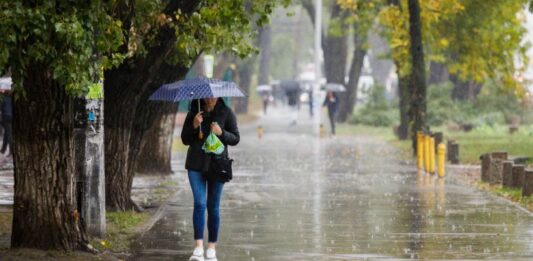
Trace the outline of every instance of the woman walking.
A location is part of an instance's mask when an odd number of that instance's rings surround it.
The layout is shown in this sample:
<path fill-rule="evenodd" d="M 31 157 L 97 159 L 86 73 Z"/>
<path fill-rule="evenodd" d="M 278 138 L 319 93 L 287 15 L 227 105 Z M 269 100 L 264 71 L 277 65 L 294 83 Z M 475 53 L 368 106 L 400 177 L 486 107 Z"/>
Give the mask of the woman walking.
<path fill-rule="evenodd" d="M 194 261 L 217 261 L 215 248 L 218 240 L 218 235 L 220 222 L 219 209 L 224 182 L 221 178 L 209 172 L 209 166 L 213 156 L 203 151 L 202 147 L 207 137 L 211 132 L 217 136 L 224 145 L 224 149 L 222 156 L 228 156 L 228 145 L 233 146 L 239 144 L 240 138 L 236 118 L 234 114 L 221 98 L 208 98 L 200 100 L 193 100 L 191 103 L 191 109 L 186 117 L 182 131 L 181 138 L 184 145 L 189 145 L 185 167 L 188 171 L 188 176 L 192 191 L 194 200 L 193 222 L 194 230 L 194 237 L 196 245 L 192 255 L 189 260 Z M 208 214 L 207 222 L 208 234 L 208 244 L 204 260 L 204 243 L 205 213 L 206 207 Z M 198 104 L 199 102 L 200 106 L 194 106 Z"/>
<path fill-rule="evenodd" d="M 339 103 L 337 94 L 336 93 L 332 91 L 328 91 L 325 99 L 323 103 L 323 106 L 327 106 L 328 110 L 328 114 L 330 122 L 331 130 L 332 135 L 335 135 L 335 125 L 336 115 L 338 107 L 338 103 Z"/>

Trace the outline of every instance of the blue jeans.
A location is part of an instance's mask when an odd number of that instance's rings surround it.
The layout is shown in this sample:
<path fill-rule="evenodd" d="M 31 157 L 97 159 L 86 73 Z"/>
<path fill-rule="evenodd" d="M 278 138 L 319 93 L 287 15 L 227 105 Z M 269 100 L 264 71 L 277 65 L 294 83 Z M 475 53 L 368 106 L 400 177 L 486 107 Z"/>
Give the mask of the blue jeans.
<path fill-rule="evenodd" d="M 194 199 L 193 223 L 194 229 L 194 236 L 195 240 L 203 240 L 205 221 L 205 211 L 207 206 L 208 216 L 208 229 L 209 243 L 216 243 L 218 239 L 218 234 L 220 222 L 219 208 L 223 189 L 224 183 L 219 181 L 213 181 L 207 180 L 205 176 L 200 172 L 192 170 L 188 170 L 188 176 Z"/>

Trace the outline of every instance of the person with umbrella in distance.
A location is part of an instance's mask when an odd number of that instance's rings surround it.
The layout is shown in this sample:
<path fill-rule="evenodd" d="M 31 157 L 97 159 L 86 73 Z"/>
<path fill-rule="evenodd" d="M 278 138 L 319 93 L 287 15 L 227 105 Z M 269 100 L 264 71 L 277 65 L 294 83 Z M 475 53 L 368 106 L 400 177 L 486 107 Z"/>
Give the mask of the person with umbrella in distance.
<path fill-rule="evenodd" d="M 262 100 L 263 110 L 264 115 L 268 114 L 267 113 L 267 110 L 270 99 L 272 88 L 271 86 L 267 85 L 259 85 L 258 87 L 257 85 L 257 90 Z"/>
<path fill-rule="evenodd" d="M 150 100 L 160 100 L 173 101 L 193 99 L 182 128 L 181 137 L 183 144 L 189 146 L 186 159 L 185 167 L 188 171 L 188 177 L 194 199 L 193 220 L 195 247 L 189 261 L 217 261 L 215 248 L 218 241 L 220 222 L 219 208 L 222 196 L 223 186 L 228 179 L 211 170 L 217 163 L 217 157 L 228 158 L 228 145 L 235 146 L 240 142 L 240 136 L 235 115 L 230 108 L 226 105 L 221 97 L 245 96 L 243 91 L 233 83 L 210 79 L 196 78 L 181 81 L 163 86 L 151 96 Z M 212 132 L 224 146 L 217 156 L 206 151 L 205 144 Z M 205 214 L 207 208 L 208 245 L 204 255 L 204 240 Z"/>
<path fill-rule="evenodd" d="M 288 80 L 280 82 L 280 87 L 285 91 L 287 98 L 288 104 L 290 108 L 292 111 L 292 120 L 289 126 L 293 126 L 297 124 L 298 115 L 300 98 L 300 91 L 301 91 L 299 82 L 298 81 L 292 80 Z"/>
<path fill-rule="evenodd" d="M 341 92 L 345 91 L 345 87 L 339 84 L 327 84 L 326 87 L 326 91 L 327 91 L 325 99 L 323 103 L 323 106 L 327 106 L 328 112 L 329 122 L 330 120 L 331 131 L 332 135 L 335 135 L 335 126 L 336 114 L 338 109 L 339 103 L 339 99 L 337 93 L 337 92 Z"/>

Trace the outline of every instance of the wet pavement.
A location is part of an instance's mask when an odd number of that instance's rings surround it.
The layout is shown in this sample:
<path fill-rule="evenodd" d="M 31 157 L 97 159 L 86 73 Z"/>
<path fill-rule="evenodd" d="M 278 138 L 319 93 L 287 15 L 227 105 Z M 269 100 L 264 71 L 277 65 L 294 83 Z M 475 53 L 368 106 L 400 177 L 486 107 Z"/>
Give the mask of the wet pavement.
<path fill-rule="evenodd" d="M 218 249 L 218 258 L 223 261 L 300 260 L 388 260 L 411 259 L 470 259 L 533 260 L 533 218 L 530 213 L 518 208 L 508 202 L 460 184 L 450 179 L 444 180 L 416 172 L 412 165 L 402 163 L 395 149 L 384 142 L 366 136 L 342 137 L 319 139 L 312 135 L 312 125 L 306 113 L 302 111 L 297 126 L 288 126 L 292 118 L 287 110 L 279 109 L 258 120 L 265 129 L 264 139 L 258 139 L 255 132 L 256 125 L 243 126 L 241 144 L 229 150 L 235 160 L 234 180 L 225 186 L 221 207 L 221 232 Z M 180 189 L 165 208 L 161 219 L 135 243 L 135 252 L 131 260 L 187 260 L 194 246 L 192 223 L 193 200 L 183 166 L 184 154 L 176 153 L 175 178 Z"/>
<path fill-rule="evenodd" d="M 13 172 L 12 168 L 7 170 L 0 170 L 0 207 L 3 206 L 10 206 L 13 204 L 14 182 Z"/>

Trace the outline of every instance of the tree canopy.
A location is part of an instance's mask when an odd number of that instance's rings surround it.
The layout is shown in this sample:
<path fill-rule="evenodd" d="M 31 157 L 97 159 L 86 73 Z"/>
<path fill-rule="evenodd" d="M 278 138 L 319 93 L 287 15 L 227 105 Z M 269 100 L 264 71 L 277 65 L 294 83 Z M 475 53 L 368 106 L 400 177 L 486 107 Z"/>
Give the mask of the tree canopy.
<path fill-rule="evenodd" d="M 92 76 L 99 71 L 98 65 L 95 61 L 95 53 L 108 53 L 114 51 L 122 43 L 121 24 L 106 13 L 106 7 L 102 1 L 86 1 L 74 4 L 70 1 L 22 1 L 0 0 L 0 31 L 3 36 L 0 40 L 0 68 L 4 69 L 8 67 L 11 71 L 16 89 L 22 91 L 21 81 L 27 73 L 28 65 L 32 63 L 45 64 L 52 68 L 53 78 L 66 87 L 68 92 L 76 95 L 87 92 Z"/>
<path fill-rule="evenodd" d="M 91 81 L 100 71 L 101 64 L 107 68 L 120 64 L 125 58 L 145 55 L 147 49 L 153 42 L 160 28 L 167 25 L 175 29 L 177 40 L 170 62 L 188 64 L 202 51 L 230 50 L 239 55 L 244 56 L 254 50 L 249 41 L 255 33 L 251 24 L 262 25 L 268 21 L 268 17 L 277 4 L 287 5 L 290 0 L 260 1 L 230 0 L 208 0 L 198 1 L 198 9 L 191 14 L 184 14 L 179 9 L 169 13 L 164 8 L 171 9 L 172 1 L 156 0 L 138 0 L 134 1 L 120 0 L 107 1 L 97 0 L 78 2 L 64 0 L 58 1 L 0 0 L 0 31 L 5 37 L 0 38 L 0 69 L 10 68 L 17 90 L 23 90 L 21 83 L 27 67 L 32 62 L 46 64 L 53 69 L 53 78 L 65 86 L 72 95 L 86 94 Z"/>
<path fill-rule="evenodd" d="M 524 69 L 527 62 L 526 50 L 528 45 L 522 41 L 525 33 L 518 15 L 522 10 L 527 1 L 467 0 L 422 0 L 421 10 L 424 44 L 428 52 L 427 56 L 428 60 L 447 64 L 450 73 L 457 75 L 463 80 L 471 80 L 480 83 L 491 77 L 501 83 L 505 87 L 516 91 L 520 93 L 523 89 L 516 79 L 516 73 Z M 402 0 L 399 6 L 389 6 L 383 9 L 379 16 L 380 24 L 385 28 L 384 33 L 390 41 L 393 60 L 407 61 L 409 49 L 408 24 L 408 14 L 404 11 L 408 1 Z M 400 74 L 407 74 L 410 70 L 408 61 L 400 69 Z"/>

